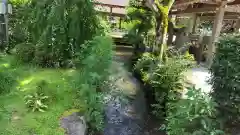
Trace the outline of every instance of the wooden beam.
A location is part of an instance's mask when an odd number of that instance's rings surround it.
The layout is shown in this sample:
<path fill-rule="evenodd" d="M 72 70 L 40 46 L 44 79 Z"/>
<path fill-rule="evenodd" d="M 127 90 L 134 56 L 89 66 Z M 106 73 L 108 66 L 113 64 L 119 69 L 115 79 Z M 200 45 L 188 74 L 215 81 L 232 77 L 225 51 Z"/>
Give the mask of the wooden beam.
<path fill-rule="evenodd" d="M 200 2 L 200 0 L 176 0 L 176 1 L 173 6 L 174 7 L 179 7 L 192 4 Z"/>
<path fill-rule="evenodd" d="M 240 31 L 240 19 L 238 19 L 236 23 L 235 30 L 235 32 L 240 32 L 239 29 Z"/>
<path fill-rule="evenodd" d="M 199 17 L 203 17 L 208 16 L 213 17 L 217 14 L 215 13 L 201 13 L 197 14 Z M 240 16 L 240 13 L 226 12 L 225 10 L 224 16 Z"/>
<path fill-rule="evenodd" d="M 122 17 L 122 18 L 126 16 L 125 14 L 118 13 L 114 13 L 114 11 L 111 15 L 109 12 L 103 11 L 99 11 L 100 14 L 109 15 L 109 16 L 112 15 L 110 16 Z"/>
<path fill-rule="evenodd" d="M 95 5 L 106 6 L 106 7 L 119 8 L 126 8 L 126 6 L 116 5 L 107 4 L 101 3 L 97 3 L 96 1 Z"/>
<path fill-rule="evenodd" d="M 192 33 L 196 33 L 196 31 L 198 27 L 200 20 L 199 16 L 195 13 L 193 20 L 194 20 L 192 31 Z"/>
<path fill-rule="evenodd" d="M 236 0 L 234 1 L 227 4 L 229 5 L 239 5 L 240 4 L 240 0 Z"/>
<path fill-rule="evenodd" d="M 225 10 L 226 12 L 239 13 L 240 13 L 240 6 L 236 5 L 234 6 L 227 6 Z"/>
<path fill-rule="evenodd" d="M 224 16 L 223 20 L 238 20 L 238 17 L 240 16 Z M 213 20 L 216 18 L 213 16 L 200 16 L 200 20 Z"/>
<path fill-rule="evenodd" d="M 191 13 L 202 13 L 209 12 L 213 12 L 217 10 L 217 7 L 204 7 L 202 8 L 188 8 L 184 10 L 180 11 L 173 11 L 169 13 L 174 15 L 178 14 Z"/>

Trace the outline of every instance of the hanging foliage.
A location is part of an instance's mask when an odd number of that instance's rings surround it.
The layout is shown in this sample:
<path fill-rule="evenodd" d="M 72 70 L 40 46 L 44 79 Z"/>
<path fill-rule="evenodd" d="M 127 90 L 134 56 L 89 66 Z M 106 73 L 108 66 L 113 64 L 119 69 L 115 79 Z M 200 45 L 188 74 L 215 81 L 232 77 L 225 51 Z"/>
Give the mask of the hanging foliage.
<path fill-rule="evenodd" d="M 81 50 L 81 46 L 86 40 L 90 40 L 97 35 L 104 34 L 104 29 L 101 25 L 96 13 L 92 0 L 40 0 L 32 0 L 27 4 L 27 8 L 28 14 L 24 15 L 28 18 L 26 23 L 28 31 L 31 33 L 32 42 L 36 47 L 35 61 L 51 65 L 51 67 L 55 63 L 62 63 L 67 60 L 72 59 L 75 55 L 75 54 Z"/>

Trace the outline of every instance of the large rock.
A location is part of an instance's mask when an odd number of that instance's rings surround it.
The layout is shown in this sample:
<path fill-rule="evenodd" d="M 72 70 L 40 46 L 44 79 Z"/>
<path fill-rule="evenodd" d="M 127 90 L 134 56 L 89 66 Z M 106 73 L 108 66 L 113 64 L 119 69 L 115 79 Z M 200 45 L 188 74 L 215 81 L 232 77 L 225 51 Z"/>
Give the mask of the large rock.
<path fill-rule="evenodd" d="M 77 112 L 73 112 L 73 113 L 66 116 L 63 116 L 61 120 L 61 127 L 65 130 L 67 135 L 86 135 L 87 133 L 87 125 L 85 120 L 83 116 L 82 116 Z"/>

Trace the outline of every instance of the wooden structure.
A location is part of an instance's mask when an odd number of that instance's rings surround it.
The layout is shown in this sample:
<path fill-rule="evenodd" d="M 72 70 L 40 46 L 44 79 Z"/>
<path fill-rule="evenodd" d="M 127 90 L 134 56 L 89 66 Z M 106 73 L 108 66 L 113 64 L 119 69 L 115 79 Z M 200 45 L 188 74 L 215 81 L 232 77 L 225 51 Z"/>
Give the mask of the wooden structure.
<path fill-rule="evenodd" d="M 221 31 L 222 25 L 224 20 L 230 20 L 228 19 L 235 20 L 237 22 L 235 26 L 235 27 L 237 31 L 240 27 L 240 18 L 239 20 L 240 12 L 240 0 L 176 0 L 176 1 L 173 7 L 171 14 L 176 15 L 182 14 L 181 15 L 187 14 L 191 16 L 192 20 L 191 32 L 194 33 L 196 32 L 196 28 L 199 21 L 197 20 L 213 20 L 213 24 L 212 35 L 209 42 L 208 48 L 207 61 L 208 65 L 211 65 L 213 57 L 213 53 L 215 53 L 215 42 L 217 41 Z"/>
<path fill-rule="evenodd" d="M 171 11 L 170 14 L 173 15 L 189 16 L 191 18 L 191 22 L 189 26 L 188 24 L 189 33 L 196 33 L 197 26 L 200 21 L 205 20 L 213 20 L 213 24 L 212 35 L 210 39 L 209 40 L 208 46 L 207 61 L 208 65 L 211 65 L 213 57 L 213 53 L 215 53 L 215 42 L 217 41 L 221 31 L 224 19 L 225 20 L 234 20 L 234 27 L 236 31 L 239 31 L 240 27 L 240 0 L 175 0 L 175 2 Z M 128 4 L 129 0 L 97 0 L 96 4 L 98 8 L 97 9 L 101 12 L 107 14 L 111 16 L 118 16 L 118 17 L 122 18 L 126 15 L 126 11 L 125 9 Z M 121 27 L 121 18 L 120 20 L 120 26 L 118 27 Z"/>
<path fill-rule="evenodd" d="M 96 4 L 96 10 L 97 10 L 101 13 L 105 14 L 111 17 L 119 17 L 119 27 L 121 30 L 121 26 L 123 18 L 126 16 L 126 6 L 128 5 L 129 1 L 130 0 L 96 0 L 95 6 Z"/>

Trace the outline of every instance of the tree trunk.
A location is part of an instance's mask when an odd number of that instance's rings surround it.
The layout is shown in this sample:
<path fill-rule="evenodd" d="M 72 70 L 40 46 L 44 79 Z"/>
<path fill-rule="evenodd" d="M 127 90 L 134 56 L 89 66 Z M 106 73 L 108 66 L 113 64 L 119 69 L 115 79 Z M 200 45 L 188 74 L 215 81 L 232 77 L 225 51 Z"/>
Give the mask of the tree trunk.
<path fill-rule="evenodd" d="M 169 21 L 169 22 L 168 26 L 169 24 L 168 29 L 168 39 L 167 43 L 168 47 L 170 45 L 172 45 L 173 38 L 174 34 L 174 26 L 173 22 Z"/>
<path fill-rule="evenodd" d="M 162 39 L 161 34 L 161 29 L 162 17 L 160 16 L 156 16 L 156 30 L 155 28 L 156 36 L 156 44 L 153 49 L 153 50 L 156 54 L 158 51 L 157 51 L 159 48 L 159 44 L 161 44 L 161 37 Z"/>
<path fill-rule="evenodd" d="M 168 15 L 164 14 L 162 16 L 163 27 L 162 30 L 162 37 L 161 41 L 159 45 L 160 45 L 160 51 L 159 56 L 160 60 L 163 60 L 163 55 L 165 54 L 162 54 L 166 51 L 164 51 L 165 49 L 166 43 L 167 45 L 167 40 L 168 26 Z"/>

